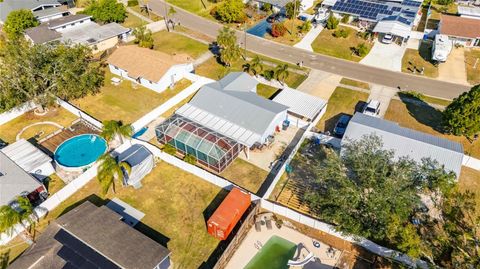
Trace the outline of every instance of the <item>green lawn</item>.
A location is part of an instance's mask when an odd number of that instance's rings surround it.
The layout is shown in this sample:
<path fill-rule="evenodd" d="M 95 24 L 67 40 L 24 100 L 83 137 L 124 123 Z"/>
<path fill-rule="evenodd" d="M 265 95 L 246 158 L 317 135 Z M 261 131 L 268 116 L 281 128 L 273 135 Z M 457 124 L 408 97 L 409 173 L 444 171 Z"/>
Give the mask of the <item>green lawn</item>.
<path fill-rule="evenodd" d="M 402 59 L 402 72 L 420 75 L 419 72 L 424 67 L 424 76 L 435 78 L 438 77 L 438 67 L 434 65 L 431 59 L 431 46 L 426 44 L 427 43 L 423 43 L 418 50 L 410 49 L 406 49 L 405 53 Z M 412 71 L 415 70 L 415 73 Z"/>
<path fill-rule="evenodd" d="M 150 12 L 150 14 L 147 14 L 143 9 L 142 11 L 139 5 L 131 7 L 130 7 L 131 9 L 140 14 L 146 17 L 151 19 L 151 20 L 155 21 L 155 22 L 160 20 L 163 19 L 162 17 L 158 15 L 153 13 L 154 12 Z"/>
<path fill-rule="evenodd" d="M 181 8 L 196 14 L 205 17 L 211 17 L 210 12 L 211 8 L 215 6 L 215 2 L 214 4 L 213 1 L 205 0 L 167 0 L 167 2 L 177 6 Z"/>
<path fill-rule="evenodd" d="M 153 34 L 154 40 L 154 49 L 160 51 L 170 54 L 186 54 L 192 57 L 192 58 L 196 58 L 208 51 L 208 45 L 195 40 L 176 33 L 164 31 L 161 31 Z"/>
<path fill-rule="evenodd" d="M 219 63 L 216 58 L 212 58 L 197 67 L 195 71 L 197 75 L 208 77 L 212 79 L 218 80 L 222 78 L 226 75 L 231 72 L 239 71 L 243 71 L 243 67 L 242 67 L 245 62 L 243 59 L 240 59 L 235 62 L 229 67 L 227 67 Z M 299 74 L 290 69 L 289 75 L 285 82 L 289 87 L 294 88 L 298 87 L 306 78 L 307 76 L 303 74 Z M 274 67 L 264 65 L 264 70 L 274 69 Z"/>
<path fill-rule="evenodd" d="M 476 199 L 477 213 L 480 214 L 480 171 L 470 168 L 463 166 L 462 167 L 462 168 L 458 183 L 461 190 L 471 191 L 472 192 L 476 193 Z"/>
<path fill-rule="evenodd" d="M 458 6 L 456 3 L 452 3 L 448 5 L 441 5 L 437 3 L 438 2 L 434 0 L 433 2 L 432 0 L 431 14 L 429 18 L 430 19 L 436 20 L 440 20 L 441 18 L 441 14 L 444 13 L 449 14 L 456 15 L 458 11 Z"/>
<path fill-rule="evenodd" d="M 278 88 L 270 86 L 263 84 L 258 84 L 257 87 L 257 94 L 266 98 L 269 99 L 279 90 Z"/>
<path fill-rule="evenodd" d="M 369 51 L 372 47 L 372 43 L 363 39 L 363 38 L 357 36 L 357 31 L 348 27 L 340 26 L 336 29 L 343 29 L 348 32 L 348 38 L 334 37 L 333 34 L 335 30 L 324 29 L 312 44 L 312 47 L 315 52 L 335 57 L 357 62 L 363 58 L 356 55 L 352 52 L 352 47 L 356 47 L 360 44 L 364 43 L 368 48 Z"/>
<path fill-rule="evenodd" d="M 52 195 L 64 187 L 65 185 L 64 181 L 59 177 L 55 174 L 53 174 L 48 177 L 48 178 L 44 180 L 46 188 L 47 188 L 49 195 Z"/>
<path fill-rule="evenodd" d="M 127 123 L 131 123 L 137 120 L 153 109 L 166 101 L 190 85 L 190 81 L 186 80 L 182 80 L 177 83 L 173 89 L 168 89 L 161 93 L 158 93 L 154 91 L 127 80 L 123 80 L 118 86 L 113 85 L 110 80 L 113 75 L 107 70 L 105 80 L 105 84 L 101 89 L 99 93 L 95 95 L 90 95 L 78 100 L 71 101 L 72 103 L 82 110 L 101 121 L 108 120 L 121 120 Z"/>
<path fill-rule="evenodd" d="M 240 158 L 237 158 L 219 175 L 250 191 L 254 193 L 257 192 L 268 175 L 268 172 Z"/>
<path fill-rule="evenodd" d="M 346 78 L 342 78 L 340 82 L 340 84 L 356 87 L 368 90 L 370 89 L 370 87 L 369 83 L 355 80 L 350 79 Z"/>
<path fill-rule="evenodd" d="M 133 14 L 127 12 L 127 16 L 126 20 L 122 23 L 122 26 L 133 29 L 139 27 L 148 23 L 149 22 L 144 21 L 140 18 L 136 16 Z"/>
<path fill-rule="evenodd" d="M 333 93 L 328 101 L 327 110 L 317 125 L 316 128 L 322 131 L 328 131 L 332 132 L 335 125 L 339 118 L 342 114 L 346 114 L 353 115 L 362 103 L 367 101 L 369 93 L 352 90 L 340 87 L 337 87 Z"/>
<path fill-rule="evenodd" d="M 195 176 L 164 162 L 159 162 L 152 172 L 142 180 L 143 187 L 135 190 L 131 187 L 118 187 L 115 195 L 111 192 L 104 196 L 100 195 L 100 189 L 96 179 L 94 179 L 41 220 L 36 229 L 41 233 L 49 222 L 75 207 L 83 201 L 88 200 L 98 205 L 103 205 L 110 199 L 117 197 L 143 212 L 145 216 L 136 228 L 153 239 L 167 246 L 172 253 L 172 262 L 176 268 L 198 268 L 207 260 L 217 246 L 219 241 L 208 234 L 206 230 L 206 218 L 204 214 L 211 214 L 227 194 L 219 188 Z M 207 264 L 206 268 L 212 268 L 214 264 Z M 15 255 L 19 254 L 21 250 L 15 250 Z"/>
<path fill-rule="evenodd" d="M 391 121 L 398 122 L 401 126 L 413 129 L 447 139 L 461 143 L 463 145 L 465 153 L 476 158 L 480 158 L 480 142 L 476 141 L 472 144 L 464 137 L 445 134 L 443 133 L 441 124 L 442 120 L 442 115 L 441 111 L 427 105 L 420 105 L 411 103 L 407 103 L 397 100 L 391 100 L 389 107 L 384 118 Z"/>
<path fill-rule="evenodd" d="M 0 139 L 9 143 L 15 142 L 16 136 L 24 127 L 37 122 L 49 121 L 57 123 L 65 127 L 67 127 L 78 117 L 61 107 L 51 107 L 46 115 L 42 116 L 37 116 L 31 111 L 24 114 L 0 126 Z M 28 139 L 38 134 L 43 134 L 36 137 L 38 141 L 59 128 L 52 125 L 40 125 L 29 128 L 22 134 L 22 138 Z"/>
<path fill-rule="evenodd" d="M 465 62 L 466 66 L 467 78 L 468 82 L 475 85 L 480 83 L 480 49 L 465 49 Z"/>

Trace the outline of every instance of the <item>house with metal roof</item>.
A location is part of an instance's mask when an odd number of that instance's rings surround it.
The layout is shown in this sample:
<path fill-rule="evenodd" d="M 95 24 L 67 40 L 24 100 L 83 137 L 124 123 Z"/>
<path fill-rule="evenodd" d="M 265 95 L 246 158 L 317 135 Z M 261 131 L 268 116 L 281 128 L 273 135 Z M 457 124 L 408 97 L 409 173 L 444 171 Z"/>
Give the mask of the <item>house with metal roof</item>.
<path fill-rule="evenodd" d="M 248 150 L 255 145 L 262 145 L 268 142 L 272 135 L 281 128 L 282 124 L 287 118 L 287 106 L 259 96 L 256 92 L 257 80 L 246 73 L 240 72 L 232 72 L 220 80 L 203 86 L 188 103 L 176 110 L 175 115 L 165 121 L 156 127 L 157 140 L 162 144 L 170 144 L 182 153 L 195 155 L 199 163 L 217 172 L 221 172 L 234 160 L 243 149 Z"/>
<path fill-rule="evenodd" d="M 378 1 L 372 0 L 330 0 L 322 4 L 325 6 L 330 6 L 331 11 L 338 17 L 346 15 L 350 15 L 352 20 L 358 20 L 360 27 L 371 30 L 375 33 L 386 34 L 390 34 L 396 36 L 405 40 L 409 38 L 413 27 L 421 20 L 421 9 L 422 1 L 414 0 L 400 0 L 390 1 L 382 0 Z"/>
<path fill-rule="evenodd" d="M 68 268 L 80 268 L 145 269 L 166 269 L 170 267 L 170 251 L 158 243 L 122 221 L 122 216 L 106 206 L 98 207 L 91 202 L 86 201 L 53 221 L 29 248 L 8 267 L 12 269 L 28 268 L 32 269 L 49 268 L 53 269 Z"/>
<path fill-rule="evenodd" d="M 38 180 L 24 170 L 4 153 L 0 150 L 0 206 L 12 204 L 18 196 L 26 196 L 33 204 L 46 198 L 47 194 L 45 186 Z"/>
<path fill-rule="evenodd" d="M 380 137 L 383 142 L 383 148 L 394 151 L 397 158 L 404 157 L 408 157 L 420 163 L 423 159 L 429 158 L 438 162 L 448 172 L 454 172 L 458 177 L 460 174 L 464 153 L 463 146 L 459 143 L 435 136 L 407 128 L 401 126 L 397 123 L 359 113 L 356 113 L 350 121 L 348 125 L 344 136 L 341 143 L 343 145 L 348 142 L 358 140 L 367 135 L 373 134 Z"/>
<path fill-rule="evenodd" d="M 158 51 L 140 47 L 136 45 L 120 46 L 111 54 L 107 60 L 110 70 L 113 74 L 125 79 L 132 81 L 150 89 L 160 93 L 173 86 L 187 74 L 194 71 L 192 60 L 188 55 L 183 54 L 171 55 Z"/>
<path fill-rule="evenodd" d="M 52 164 L 52 158 L 35 146 L 25 139 L 21 139 L 7 146 L 0 150 L 25 171 L 29 173 L 38 179 L 42 180 L 56 172 Z"/>
<path fill-rule="evenodd" d="M 69 15 L 46 21 L 38 26 L 31 28 L 25 30 L 25 36 L 32 44 L 42 44 L 55 41 L 64 42 L 69 42 L 73 44 L 83 44 L 92 48 L 94 52 L 102 51 L 115 46 L 118 42 L 126 39 L 131 30 L 116 23 L 109 23 L 104 25 L 100 25 L 92 21 L 92 16 L 81 14 L 77 14 L 75 15 Z"/>
<path fill-rule="evenodd" d="M 4 0 L 0 2 L 0 24 L 4 23 L 9 13 L 16 10 L 25 9 L 30 10 L 35 13 L 40 11 L 45 10 L 56 7 L 60 7 L 62 5 L 60 1 L 54 0 Z"/>

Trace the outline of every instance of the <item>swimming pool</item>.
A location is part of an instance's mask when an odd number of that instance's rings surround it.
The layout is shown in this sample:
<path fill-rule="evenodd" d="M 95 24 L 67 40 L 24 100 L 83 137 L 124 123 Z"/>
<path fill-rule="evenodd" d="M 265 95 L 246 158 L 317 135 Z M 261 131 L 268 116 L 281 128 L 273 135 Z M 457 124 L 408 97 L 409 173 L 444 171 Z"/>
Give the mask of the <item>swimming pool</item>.
<path fill-rule="evenodd" d="M 107 149 L 107 142 L 99 136 L 94 134 L 83 134 L 71 138 L 65 141 L 57 147 L 54 156 L 56 163 L 65 170 L 70 171 L 78 171 L 95 162 Z"/>
<path fill-rule="evenodd" d="M 272 236 L 267 242 L 252 259 L 247 265 L 244 269 L 261 269 L 265 268 L 274 269 L 288 269 L 289 267 L 287 263 L 295 255 L 296 249 L 296 245 L 293 243 L 287 240 L 277 236 Z"/>

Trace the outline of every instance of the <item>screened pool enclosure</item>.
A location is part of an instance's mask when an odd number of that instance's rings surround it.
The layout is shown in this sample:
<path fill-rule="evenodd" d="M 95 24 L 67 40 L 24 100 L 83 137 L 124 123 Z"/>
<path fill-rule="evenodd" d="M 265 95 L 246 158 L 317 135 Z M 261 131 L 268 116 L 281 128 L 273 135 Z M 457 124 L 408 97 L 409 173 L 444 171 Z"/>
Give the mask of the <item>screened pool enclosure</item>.
<path fill-rule="evenodd" d="M 218 173 L 222 172 L 239 154 L 243 150 L 244 146 L 233 140 L 178 115 L 174 115 L 156 127 L 156 134 L 158 142 L 164 145 L 169 144 L 173 146 L 183 154 L 190 154 L 196 157 L 198 163 Z"/>

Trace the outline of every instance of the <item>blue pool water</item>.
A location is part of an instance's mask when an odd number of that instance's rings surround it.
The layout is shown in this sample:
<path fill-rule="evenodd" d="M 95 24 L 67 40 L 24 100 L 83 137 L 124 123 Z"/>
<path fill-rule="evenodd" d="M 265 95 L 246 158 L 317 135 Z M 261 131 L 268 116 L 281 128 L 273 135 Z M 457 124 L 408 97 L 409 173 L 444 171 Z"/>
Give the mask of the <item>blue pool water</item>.
<path fill-rule="evenodd" d="M 65 141 L 57 148 L 55 152 L 54 157 L 57 163 L 63 166 L 68 167 L 80 167 L 88 165 L 96 161 L 102 154 L 106 152 L 107 148 L 107 144 L 105 140 L 98 135 L 90 134 L 85 134 L 83 135 L 76 136 Z"/>

